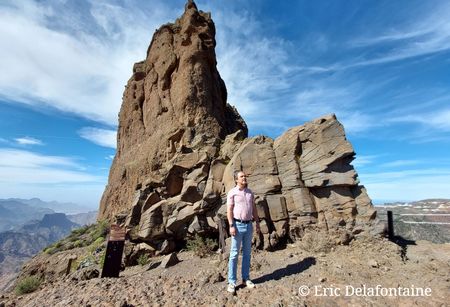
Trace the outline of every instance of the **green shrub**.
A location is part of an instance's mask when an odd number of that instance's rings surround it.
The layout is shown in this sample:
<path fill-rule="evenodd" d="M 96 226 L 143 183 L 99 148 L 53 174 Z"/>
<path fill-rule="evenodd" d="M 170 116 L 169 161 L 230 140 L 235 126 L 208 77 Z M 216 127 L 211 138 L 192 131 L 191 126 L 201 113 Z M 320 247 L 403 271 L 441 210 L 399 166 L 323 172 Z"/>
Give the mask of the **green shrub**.
<path fill-rule="evenodd" d="M 61 250 L 55 246 L 51 245 L 45 249 L 44 252 L 47 254 L 52 255 Z"/>
<path fill-rule="evenodd" d="M 20 295 L 33 292 L 34 291 L 39 288 L 41 281 L 40 279 L 35 276 L 28 276 L 30 277 L 26 277 L 20 281 L 18 283 L 15 289 L 16 295 Z"/>
<path fill-rule="evenodd" d="M 103 220 L 97 223 L 92 231 L 90 232 L 90 236 L 91 242 L 95 241 L 99 238 L 101 238 L 105 239 L 109 229 L 109 224 L 107 220 Z"/>
<path fill-rule="evenodd" d="M 84 226 L 83 226 L 79 228 L 72 230 L 71 236 L 72 235 L 76 236 L 75 237 L 83 235 L 90 227 L 86 225 Z"/>
<path fill-rule="evenodd" d="M 207 238 L 205 239 L 198 235 L 194 235 L 196 236 L 192 239 L 188 239 L 187 244 L 186 246 L 188 251 L 193 251 L 195 255 L 199 256 L 201 258 L 205 257 L 213 253 L 216 247 L 217 247 L 217 243 L 213 239 Z"/>
<path fill-rule="evenodd" d="M 103 268 L 106 254 L 106 250 L 104 250 L 101 254 L 99 260 L 99 264 L 101 270 Z"/>
<path fill-rule="evenodd" d="M 95 241 L 90 244 L 89 248 L 89 252 L 93 253 L 98 248 L 102 246 L 105 241 L 105 239 L 104 237 L 100 237 L 95 240 Z"/>
<path fill-rule="evenodd" d="M 147 254 L 142 254 L 142 256 L 141 254 L 137 260 L 138 264 L 142 266 L 146 265 L 147 263 L 148 265 L 149 259 L 149 258 Z"/>
<path fill-rule="evenodd" d="M 83 242 L 80 240 L 76 240 L 73 244 L 74 247 L 79 248 L 77 247 L 82 247 L 83 246 Z"/>
<path fill-rule="evenodd" d="M 51 255 L 57 252 L 77 248 L 89 246 L 89 252 L 94 252 L 97 248 L 102 247 L 106 239 L 106 236 L 109 230 L 109 224 L 107 220 L 103 220 L 95 224 L 87 226 L 72 230 L 71 234 L 65 238 L 61 240 L 50 245 L 44 249 L 44 252 Z"/>

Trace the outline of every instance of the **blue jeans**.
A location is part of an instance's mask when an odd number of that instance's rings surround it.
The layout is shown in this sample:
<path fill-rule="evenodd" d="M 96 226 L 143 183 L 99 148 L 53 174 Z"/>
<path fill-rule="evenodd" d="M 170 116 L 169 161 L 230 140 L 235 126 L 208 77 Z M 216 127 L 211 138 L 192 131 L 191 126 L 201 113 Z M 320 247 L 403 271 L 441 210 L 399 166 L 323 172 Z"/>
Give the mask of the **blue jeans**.
<path fill-rule="evenodd" d="M 246 224 L 244 223 L 236 222 L 236 235 L 232 236 L 229 260 L 228 271 L 228 283 L 236 285 L 237 277 L 237 265 L 240 248 L 242 243 L 243 256 L 242 257 L 242 280 L 249 280 L 249 276 L 251 255 L 251 244 L 252 240 L 253 226 L 251 222 Z"/>

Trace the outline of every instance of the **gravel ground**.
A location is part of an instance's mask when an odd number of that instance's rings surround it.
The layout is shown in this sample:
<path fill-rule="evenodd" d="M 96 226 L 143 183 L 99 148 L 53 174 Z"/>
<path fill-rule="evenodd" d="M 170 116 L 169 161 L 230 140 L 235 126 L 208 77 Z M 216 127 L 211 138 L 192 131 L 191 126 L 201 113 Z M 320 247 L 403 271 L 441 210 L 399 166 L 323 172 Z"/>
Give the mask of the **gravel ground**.
<path fill-rule="evenodd" d="M 256 285 L 256 289 L 248 289 L 242 286 L 238 287 L 236 296 L 226 292 L 226 280 L 227 260 L 220 261 L 218 255 L 205 258 L 198 258 L 191 252 L 180 252 L 178 256 L 181 262 L 167 269 L 157 268 L 148 270 L 148 266 L 138 266 L 127 268 L 119 278 L 95 278 L 83 281 L 75 281 L 69 276 L 50 284 L 43 285 L 37 292 L 17 297 L 11 293 L 1 295 L 0 302 L 6 306 L 194 306 L 198 305 L 221 306 L 384 306 L 448 306 L 448 296 L 450 292 L 450 244 L 435 244 L 425 241 L 420 241 L 403 249 L 397 245 L 386 240 L 363 237 L 353 241 L 347 246 L 337 246 L 329 248 L 323 245 L 307 246 L 301 242 L 288 245 L 285 249 L 273 252 L 258 251 L 253 253 L 251 275 Z M 426 294 L 426 288 L 431 289 Z"/>

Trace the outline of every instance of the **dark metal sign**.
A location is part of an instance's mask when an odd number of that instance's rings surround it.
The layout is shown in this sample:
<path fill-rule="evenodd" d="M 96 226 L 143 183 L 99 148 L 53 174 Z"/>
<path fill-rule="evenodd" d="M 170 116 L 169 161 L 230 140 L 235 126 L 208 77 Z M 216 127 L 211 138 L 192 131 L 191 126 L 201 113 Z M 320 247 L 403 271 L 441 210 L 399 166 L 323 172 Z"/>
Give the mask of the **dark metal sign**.
<path fill-rule="evenodd" d="M 121 266 L 122 256 L 124 248 L 125 235 L 126 233 L 125 229 L 117 225 L 111 225 L 111 228 L 107 245 L 103 267 L 101 277 L 119 277 L 119 274 Z"/>

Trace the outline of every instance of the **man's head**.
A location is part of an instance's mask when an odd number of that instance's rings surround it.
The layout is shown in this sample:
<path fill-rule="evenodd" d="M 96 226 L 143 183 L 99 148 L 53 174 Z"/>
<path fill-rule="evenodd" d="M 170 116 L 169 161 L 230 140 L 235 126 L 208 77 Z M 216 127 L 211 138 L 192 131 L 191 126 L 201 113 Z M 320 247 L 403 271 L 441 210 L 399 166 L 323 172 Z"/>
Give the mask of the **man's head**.
<path fill-rule="evenodd" d="M 240 187 L 238 188 L 243 188 L 247 187 L 247 175 L 242 171 L 236 170 L 238 171 L 234 171 L 233 175 L 236 185 Z"/>

